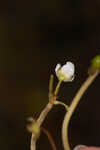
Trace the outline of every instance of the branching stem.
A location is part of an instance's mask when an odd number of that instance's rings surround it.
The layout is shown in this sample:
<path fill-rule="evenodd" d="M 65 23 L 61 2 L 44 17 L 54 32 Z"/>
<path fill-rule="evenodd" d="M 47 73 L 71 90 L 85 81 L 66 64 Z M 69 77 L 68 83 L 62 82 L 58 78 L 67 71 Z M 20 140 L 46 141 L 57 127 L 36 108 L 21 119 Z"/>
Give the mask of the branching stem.
<path fill-rule="evenodd" d="M 54 97 L 53 94 L 50 100 L 49 98 L 49 103 L 48 103 L 40 114 L 39 118 L 37 119 L 37 123 L 39 127 L 41 126 L 47 115 L 50 111 L 52 108 L 54 104 L 54 101 L 56 101 L 56 98 L 60 88 L 60 86 L 62 82 L 63 81 L 59 81 L 56 87 L 54 94 Z M 29 150 L 36 150 L 36 143 L 37 139 L 33 138 L 35 136 L 33 132 L 32 134 L 31 139 L 31 147 L 30 145 L 31 149 Z M 49 96 L 52 92 L 53 88 L 53 76 L 51 76 L 50 83 L 52 85 L 49 85 Z"/>

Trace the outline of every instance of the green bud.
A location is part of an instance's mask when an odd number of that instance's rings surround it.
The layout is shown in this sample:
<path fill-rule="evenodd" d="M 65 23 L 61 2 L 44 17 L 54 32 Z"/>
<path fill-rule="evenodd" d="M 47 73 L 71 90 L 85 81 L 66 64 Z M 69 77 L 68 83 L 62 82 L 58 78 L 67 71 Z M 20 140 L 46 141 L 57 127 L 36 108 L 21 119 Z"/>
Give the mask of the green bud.
<path fill-rule="evenodd" d="M 92 59 L 90 68 L 89 68 L 88 72 L 91 76 L 93 74 L 98 70 L 100 70 L 100 55 L 97 55 Z"/>
<path fill-rule="evenodd" d="M 96 55 L 92 60 L 92 67 L 95 69 L 100 69 L 100 55 Z"/>

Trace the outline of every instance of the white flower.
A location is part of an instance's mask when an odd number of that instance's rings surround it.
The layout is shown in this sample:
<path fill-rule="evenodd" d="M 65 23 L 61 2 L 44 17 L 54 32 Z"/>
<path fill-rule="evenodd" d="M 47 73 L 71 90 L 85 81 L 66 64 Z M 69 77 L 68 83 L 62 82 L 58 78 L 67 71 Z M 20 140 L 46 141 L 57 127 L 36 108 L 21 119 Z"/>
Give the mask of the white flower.
<path fill-rule="evenodd" d="M 57 64 L 55 70 L 57 76 L 59 80 L 61 80 L 65 82 L 72 81 L 73 81 L 74 77 L 75 68 L 74 64 L 70 62 L 66 62 L 66 64 L 61 67 L 61 64 Z"/>

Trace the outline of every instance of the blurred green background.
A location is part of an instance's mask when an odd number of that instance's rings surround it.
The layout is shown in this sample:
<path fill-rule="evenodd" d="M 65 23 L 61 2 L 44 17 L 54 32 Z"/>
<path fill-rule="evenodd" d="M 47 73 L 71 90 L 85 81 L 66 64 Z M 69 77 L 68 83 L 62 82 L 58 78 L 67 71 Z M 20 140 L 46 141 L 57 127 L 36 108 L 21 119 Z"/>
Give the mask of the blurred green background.
<path fill-rule="evenodd" d="M 4 0 L 0 2 L 0 148 L 3 150 L 29 150 L 30 140 L 30 134 L 26 129 L 27 124 L 26 119 L 33 115 L 36 119 L 48 101 L 48 85 L 50 74 L 54 72 L 55 67 L 57 63 L 64 64 L 68 60 L 74 62 L 76 67 L 75 80 L 71 83 L 63 83 L 59 96 L 61 100 L 67 104 L 70 104 L 73 97 L 82 83 L 87 78 L 87 71 L 91 60 L 96 54 L 100 54 L 100 49 L 99 45 L 100 37 L 99 30 L 100 2 L 91 0 L 75 0 L 77 1 L 69 0 L 43 0 L 37 1 L 31 0 L 27 1 L 21 0 Z M 100 77 L 98 77 L 82 98 L 82 100 L 79 104 L 77 109 L 71 119 L 69 130 L 69 137 L 71 146 L 73 147 L 78 144 L 82 144 L 100 146 Z M 43 124 L 43 126 L 49 130 L 55 140 L 58 150 L 63 150 L 61 139 L 61 127 L 65 111 L 62 106 L 56 106 L 49 114 Z M 37 145 L 37 150 L 51 150 L 51 147 L 45 135 L 41 134 L 39 142 Z M 55 76 L 55 86 L 57 82 L 57 78 Z"/>

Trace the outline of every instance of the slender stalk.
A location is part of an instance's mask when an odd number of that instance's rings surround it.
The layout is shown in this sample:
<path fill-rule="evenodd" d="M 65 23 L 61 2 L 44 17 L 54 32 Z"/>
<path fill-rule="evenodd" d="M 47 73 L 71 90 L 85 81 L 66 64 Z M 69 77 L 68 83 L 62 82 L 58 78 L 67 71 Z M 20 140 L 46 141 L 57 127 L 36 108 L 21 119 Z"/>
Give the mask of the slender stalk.
<path fill-rule="evenodd" d="M 31 141 L 30 150 L 36 150 L 36 140 L 34 138 L 34 134 L 32 132 Z"/>
<path fill-rule="evenodd" d="M 53 103 L 51 103 L 49 102 L 43 110 L 40 115 L 38 119 L 37 120 L 38 125 L 41 126 L 47 115 L 52 108 L 53 107 Z"/>
<path fill-rule="evenodd" d="M 69 144 L 68 135 L 68 128 L 69 122 L 74 111 L 81 98 L 86 90 L 94 80 L 99 73 L 99 71 L 96 71 L 94 74 L 90 75 L 89 76 L 86 81 L 85 81 L 81 87 L 72 101 L 72 102 L 69 108 L 67 113 L 65 115 L 62 127 L 62 140 L 64 148 L 64 150 L 70 150 L 71 149 Z"/>
<path fill-rule="evenodd" d="M 41 130 L 45 133 L 43 134 L 47 134 L 45 135 L 47 136 L 49 141 L 51 145 L 53 150 L 57 150 L 55 143 L 51 135 L 48 131 L 48 130 L 42 127 L 41 126 Z"/>
<path fill-rule="evenodd" d="M 53 88 L 54 76 L 52 75 L 50 76 L 49 87 L 49 101 L 53 95 Z"/>
<path fill-rule="evenodd" d="M 57 101 L 57 100 L 53 103 L 56 105 L 60 104 L 61 105 L 65 107 L 66 111 L 68 111 L 69 107 L 69 106 L 64 103 L 60 101 Z"/>
<path fill-rule="evenodd" d="M 62 82 L 62 80 L 59 80 L 59 81 L 57 85 L 55 90 L 54 95 L 57 96 Z"/>

